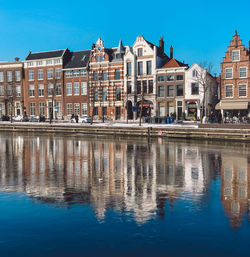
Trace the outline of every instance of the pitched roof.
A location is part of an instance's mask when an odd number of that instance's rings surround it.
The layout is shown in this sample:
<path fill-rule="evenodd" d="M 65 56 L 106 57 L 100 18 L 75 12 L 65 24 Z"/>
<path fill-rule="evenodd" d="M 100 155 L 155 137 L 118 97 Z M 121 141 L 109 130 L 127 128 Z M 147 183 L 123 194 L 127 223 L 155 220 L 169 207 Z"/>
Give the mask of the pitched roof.
<path fill-rule="evenodd" d="M 70 55 L 69 60 L 64 66 L 65 69 L 73 68 L 77 68 L 86 67 L 89 61 L 90 55 L 91 50 L 84 50 L 86 51 L 81 51 L 71 52 Z"/>
<path fill-rule="evenodd" d="M 53 58 L 62 57 L 64 53 L 67 50 L 65 49 L 61 50 L 59 50 L 43 52 L 31 53 L 30 51 L 29 53 L 25 60 L 31 60 L 44 59 Z"/>
<path fill-rule="evenodd" d="M 188 67 L 188 65 L 179 61 L 174 58 L 170 59 L 162 68 L 171 68 L 184 67 Z"/>

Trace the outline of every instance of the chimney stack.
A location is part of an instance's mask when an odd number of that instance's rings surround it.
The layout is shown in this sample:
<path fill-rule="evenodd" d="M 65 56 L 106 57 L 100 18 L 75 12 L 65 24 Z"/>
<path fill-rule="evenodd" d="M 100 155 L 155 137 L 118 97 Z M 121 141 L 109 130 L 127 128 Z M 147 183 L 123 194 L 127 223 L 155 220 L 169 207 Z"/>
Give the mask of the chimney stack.
<path fill-rule="evenodd" d="M 20 58 L 19 57 L 15 57 L 15 61 L 18 62 L 19 62 Z"/>
<path fill-rule="evenodd" d="M 159 48 L 161 49 L 161 53 L 164 54 L 164 40 L 162 36 L 159 41 Z"/>
<path fill-rule="evenodd" d="M 170 49 L 170 59 L 174 58 L 173 57 L 173 48 L 171 44 Z"/>

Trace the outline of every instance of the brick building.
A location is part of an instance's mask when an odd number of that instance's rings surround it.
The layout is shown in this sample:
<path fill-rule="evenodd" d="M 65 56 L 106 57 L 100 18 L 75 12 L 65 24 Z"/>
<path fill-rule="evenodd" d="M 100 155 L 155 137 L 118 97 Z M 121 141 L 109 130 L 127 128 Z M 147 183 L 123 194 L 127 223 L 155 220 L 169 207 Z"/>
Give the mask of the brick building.
<path fill-rule="evenodd" d="M 222 115 L 226 118 L 231 118 L 238 115 L 246 117 L 250 115 L 249 107 L 250 97 L 250 92 L 249 88 L 250 84 L 250 40 L 249 43 L 249 49 L 245 48 L 236 31 L 235 30 L 235 34 L 230 42 L 230 44 L 221 64 L 221 101 L 216 105 L 216 109 L 221 111 Z"/>
<path fill-rule="evenodd" d="M 3 115 L 14 116 L 23 114 L 23 94 L 22 90 L 23 78 L 23 63 L 19 61 L 17 57 L 15 62 L 1 62 L 0 65 L 0 116 Z"/>
<path fill-rule="evenodd" d="M 89 99 L 88 94 L 89 96 L 88 81 L 88 66 L 91 50 L 86 50 L 88 51 L 83 51 L 71 52 L 69 56 L 69 61 L 65 64 L 63 69 L 64 85 L 64 96 L 63 115 L 68 119 L 70 119 L 72 114 L 77 115 L 89 115 Z"/>
<path fill-rule="evenodd" d="M 171 45 L 170 52 L 170 60 L 164 65 L 160 68 L 156 70 L 157 97 L 157 113 L 159 117 L 172 116 L 176 116 L 177 119 L 180 119 L 185 109 L 185 100 L 184 102 L 185 94 L 185 72 L 188 67 L 188 65 L 181 62 L 173 58 L 173 48 Z"/>
<path fill-rule="evenodd" d="M 63 115 L 63 78 L 62 73 L 63 63 L 67 63 L 70 57 L 70 52 L 67 48 L 63 50 L 60 50 L 44 52 L 34 53 L 29 53 L 24 62 L 24 69 L 25 73 L 24 88 L 23 87 L 24 95 L 24 100 L 26 112 L 27 116 L 39 115 L 44 116 L 48 118 L 61 118 Z"/>
<path fill-rule="evenodd" d="M 89 65 L 89 76 L 90 110 L 90 114 L 96 119 L 108 116 L 115 120 L 124 119 L 125 115 L 124 90 L 124 82 L 123 75 L 124 71 L 123 58 L 125 51 L 121 40 L 118 47 L 110 48 L 105 48 L 103 40 L 99 38 L 96 43 L 92 45 L 92 47 Z"/>

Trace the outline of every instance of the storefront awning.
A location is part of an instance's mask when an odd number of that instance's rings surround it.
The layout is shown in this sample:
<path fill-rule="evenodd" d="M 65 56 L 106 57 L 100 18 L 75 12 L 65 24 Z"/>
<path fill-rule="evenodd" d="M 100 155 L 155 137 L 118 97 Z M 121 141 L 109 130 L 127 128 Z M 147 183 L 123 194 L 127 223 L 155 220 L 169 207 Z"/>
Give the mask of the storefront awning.
<path fill-rule="evenodd" d="M 242 101 L 226 101 L 224 102 L 222 101 L 217 104 L 216 103 L 215 109 L 218 110 L 244 110 L 248 109 L 248 102 Z"/>

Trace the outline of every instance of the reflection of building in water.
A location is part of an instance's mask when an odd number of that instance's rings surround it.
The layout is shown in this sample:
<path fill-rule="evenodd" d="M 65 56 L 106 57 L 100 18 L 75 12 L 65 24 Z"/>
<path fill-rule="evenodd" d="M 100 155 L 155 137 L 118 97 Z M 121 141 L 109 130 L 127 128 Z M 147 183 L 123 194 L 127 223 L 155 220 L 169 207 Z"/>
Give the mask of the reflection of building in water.
<path fill-rule="evenodd" d="M 221 200 L 225 210 L 230 219 L 231 226 L 236 228 L 240 226 L 244 215 L 248 212 L 249 208 L 250 190 L 250 161 L 248 156 L 241 153 L 236 154 L 235 152 L 231 154 L 226 153 L 222 154 L 221 182 Z"/>
<path fill-rule="evenodd" d="M 186 194 L 192 195 L 192 200 L 199 199 L 203 196 L 211 177 L 207 162 L 211 159 L 206 151 L 202 151 L 199 146 L 184 143 L 168 142 L 161 144 L 138 142 L 134 143 L 123 141 L 80 139 L 76 137 L 72 138 L 50 137 L 43 136 L 37 137 L 8 137 L 1 136 L 0 141 L 2 147 L 0 151 L 1 165 L 0 187 L 4 189 L 24 191 L 33 197 L 48 202 L 64 203 L 70 205 L 77 203 L 91 203 L 98 218 L 104 219 L 108 209 L 131 213 L 138 223 L 143 223 L 159 214 L 164 215 L 165 204 L 169 202 L 172 207 L 177 198 Z"/>

